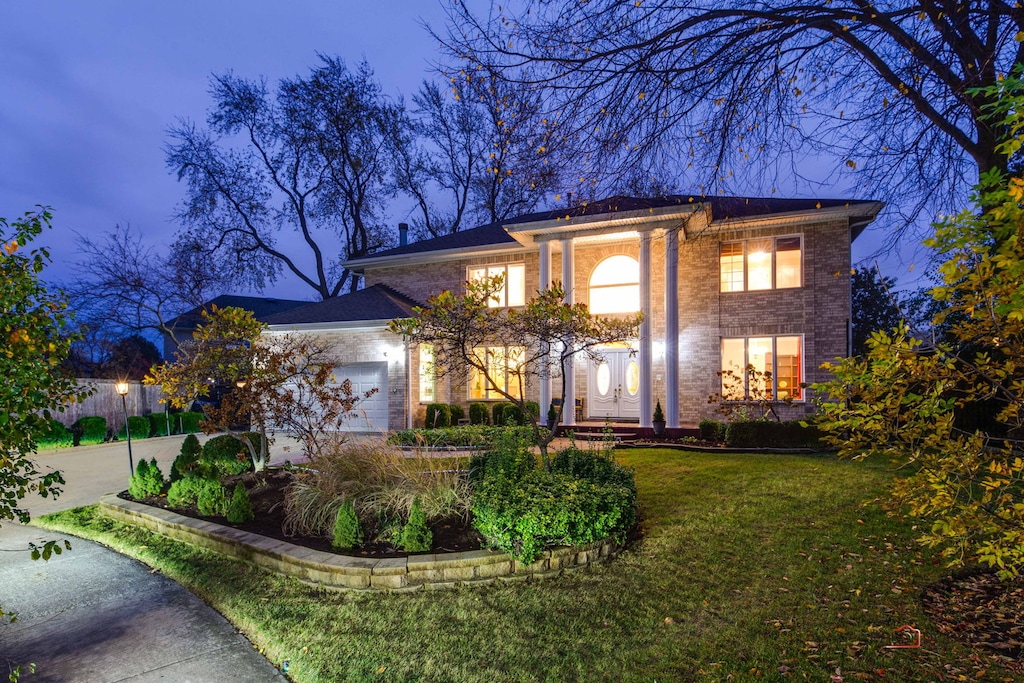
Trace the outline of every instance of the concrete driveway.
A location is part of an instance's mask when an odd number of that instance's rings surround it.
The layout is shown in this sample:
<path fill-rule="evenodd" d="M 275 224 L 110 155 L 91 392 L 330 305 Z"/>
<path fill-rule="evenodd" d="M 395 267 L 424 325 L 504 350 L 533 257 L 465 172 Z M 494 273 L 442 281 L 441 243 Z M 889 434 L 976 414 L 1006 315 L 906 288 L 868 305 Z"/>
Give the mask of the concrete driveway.
<path fill-rule="evenodd" d="M 5 676 L 4 661 L 10 666 L 36 664 L 36 675 L 23 674 L 23 681 L 71 682 L 156 681 L 206 682 L 287 680 L 262 655 L 218 613 L 180 586 L 141 563 L 91 542 L 13 523 L 0 525 L 0 602 L 6 611 L 18 612 L 17 623 L 0 622 L 0 678 Z M 101 495 L 127 489 L 129 469 L 125 442 L 40 453 L 36 461 L 43 468 L 61 469 L 67 482 L 62 495 L 55 499 L 30 498 L 28 508 L 34 516 L 97 502 Z M 177 436 L 133 441 L 134 459 L 155 457 L 166 475 L 184 437 Z M 27 544 L 53 538 L 70 538 L 73 548 L 47 562 L 30 560 Z M 294 441 L 282 440 L 275 445 L 271 460 L 298 459 Z"/>

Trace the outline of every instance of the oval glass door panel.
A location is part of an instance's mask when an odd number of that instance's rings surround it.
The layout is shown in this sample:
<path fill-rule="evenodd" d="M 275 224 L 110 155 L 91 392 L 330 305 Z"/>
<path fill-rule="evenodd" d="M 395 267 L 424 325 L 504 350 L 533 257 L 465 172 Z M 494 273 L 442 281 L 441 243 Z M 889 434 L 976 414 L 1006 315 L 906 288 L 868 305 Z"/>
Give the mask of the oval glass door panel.
<path fill-rule="evenodd" d="M 639 392 L 640 378 L 639 368 L 636 360 L 630 360 L 626 372 L 626 387 L 627 391 L 630 396 L 634 396 Z"/>
<path fill-rule="evenodd" d="M 598 393 L 603 396 L 608 394 L 611 383 L 611 371 L 608 363 L 602 362 L 597 369 L 597 378 L 596 376 Z"/>

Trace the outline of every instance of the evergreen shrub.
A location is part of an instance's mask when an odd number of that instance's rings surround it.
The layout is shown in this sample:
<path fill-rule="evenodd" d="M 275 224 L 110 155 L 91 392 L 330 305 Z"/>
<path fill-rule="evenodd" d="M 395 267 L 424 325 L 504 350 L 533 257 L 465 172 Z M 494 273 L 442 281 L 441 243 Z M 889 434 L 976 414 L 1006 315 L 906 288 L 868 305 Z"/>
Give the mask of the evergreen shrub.
<path fill-rule="evenodd" d="M 426 406 L 425 425 L 428 428 L 442 428 L 451 426 L 452 422 L 451 408 L 448 404 L 442 403 L 431 403 Z"/>
<path fill-rule="evenodd" d="M 172 420 L 176 423 L 176 433 L 192 434 L 200 431 L 199 425 L 200 421 L 204 419 L 204 414 L 197 412 L 183 412 L 176 415 L 172 416 Z"/>
<path fill-rule="evenodd" d="M 151 496 L 159 496 L 163 491 L 166 483 L 155 458 L 148 462 L 144 459 L 140 460 L 136 467 L 136 473 L 130 478 L 129 487 L 129 492 L 135 499 L 141 499 Z"/>
<path fill-rule="evenodd" d="M 226 511 L 228 501 L 224 488 L 218 480 L 204 478 L 198 480 L 200 483 L 197 493 L 196 502 L 196 506 L 200 514 L 208 516 L 223 515 Z"/>
<path fill-rule="evenodd" d="M 333 530 L 332 547 L 338 550 L 350 550 L 363 544 L 363 532 L 353 504 L 350 500 L 346 500 L 338 509 Z"/>
<path fill-rule="evenodd" d="M 251 456 L 247 447 L 240 438 L 229 434 L 224 434 L 209 439 L 203 446 L 200 455 L 200 463 L 206 466 L 214 468 L 220 476 L 236 475 L 254 469 Z M 245 435 L 259 448 L 261 436 L 255 433 L 249 433 Z"/>
<path fill-rule="evenodd" d="M 404 526 L 399 536 L 398 542 L 405 552 L 423 552 L 431 550 L 433 541 L 432 532 L 427 525 L 426 519 L 418 498 L 413 501 L 407 522 Z"/>
<path fill-rule="evenodd" d="M 142 439 L 149 438 L 151 431 L 151 423 L 148 416 L 130 416 L 128 419 L 128 426 L 131 431 L 131 437 L 134 439 Z M 127 436 L 123 422 L 117 434 L 118 440 L 125 440 Z"/>
<path fill-rule="evenodd" d="M 727 425 L 725 423 L 711 419 L 704 419 L 699 422 L 700 437 L 702 440 L 716 442 L 724 440 Z"/>
<path fill-rule="evenodd" d="M 61 422 L 52 418 L 48 420 L 49 428 L 37 441 L 37 446 L 42 449 L 70 447 L 74 445 L 74 434 Z"/>
<path fill-rule="evenodd" d="M 479 402 L 474 402 L 469 404 L 469 419 L 471 425 L 485 425 L 489 424 L 489 409 L 486 403 Z"/>
<path fill-rule="evenodd" d="M 71 430 L 74 436 L 74 445 L 89 445 L 103 443 L 107 435 L 107 423 L 105 418 L 101 416 L 86 416 L 80 418 L 72 425 Z"/>
<path fill-rule="evenodd" d="M 148 416 L 150 421 L 150 432 L 151 436 L 168 436 L 168 415 L 165 413 L 153 413 Z M 173 422 L 176 416 L 170 416 L 171 426 L 173 432 Z"/>
<path fill-rule="evenodd" d="M 228 521 L 233 524 L 240 524 L 252 520 L 254 515 L 249 496 L 246 488 L 240 480 L 236 485 L 230 500 L 227 506 L 226 517 Z"/>
<path fill-rule="evenodd" d="M 199 460 L 202 449 L 197 437 L 193 434 L 188 434 L 182 442 L 180 449 L 179 454 L 173 462 L 170 474 L 171 481 L 174 482 L 188 475 L 196 470 L 200 464 Z"/>

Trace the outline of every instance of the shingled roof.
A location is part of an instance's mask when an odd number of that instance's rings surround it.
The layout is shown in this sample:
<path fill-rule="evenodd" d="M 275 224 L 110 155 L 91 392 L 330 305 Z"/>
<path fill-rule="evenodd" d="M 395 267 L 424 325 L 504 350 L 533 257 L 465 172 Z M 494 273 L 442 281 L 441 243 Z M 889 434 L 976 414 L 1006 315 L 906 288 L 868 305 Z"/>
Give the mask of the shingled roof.
<path fill-rule="evenodd" d="M 413 307 L 420 304 L 397 291 L 383 284 L 377 284 L 355 292 L 331 298 L 273 315 L 262 320 L 269 325 L 278 326 L 344 322 L 363 322 L 389 320 L 413 315 Z"/>
<path fill-rule="evenodd" d="M 214 305 L 218 308 L 236 307 L 251 311 L 257 320 L 263 320 L 269 316 L 299 307 L 307 306 L 311 302 L 305 301 L 234 295 L 220 295 L 202 305 L 180 315 L 169 321 L 166 326 L 174 329 L 185 330 L 194 329 L 205 322 L 202 316 L 204 310 L 210 310 Z"/>
<path fill-rule="evenodd" d="M 389 257 L 492 246 L 516 246 L 516 240 L 505 231 L 505 226 L 520 225 L 529 223 L 596 215 L 702 204 L 710 207 L 712 222 L 820 209 L 878 204 L 872 200 L 763 198 L 726 196 L 707 196 L 697 194 L 642 198 L 618 196 L 569 208 L 533 213 L 459 232 L 413 243 L 375 253 L 363 259 L 352 260 L 352 264 Z"/>

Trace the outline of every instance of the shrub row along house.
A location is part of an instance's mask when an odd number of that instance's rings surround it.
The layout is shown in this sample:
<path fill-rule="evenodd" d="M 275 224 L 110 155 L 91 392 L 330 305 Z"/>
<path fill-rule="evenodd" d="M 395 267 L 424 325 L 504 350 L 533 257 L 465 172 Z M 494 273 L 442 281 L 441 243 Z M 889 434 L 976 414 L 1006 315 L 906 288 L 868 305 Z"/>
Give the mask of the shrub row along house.
<path fill-rule="evenodd" d="M 460 404 L 504 400 L 477 372 L 437 377 L 433 374 L 430 347 L 413 347 L 387 331 L 388 320 L 413 315 L 413 308 L 444 289 L 457 291 L 469 280 L 501 274 L 505 281 L 495 306 L 519 306 L 554 280 L 564 284 L 570 301 L 584 303 L 598 316 L 643 312 L 639 337 L 603 349 L 603 362 L 576 361 L 568 375 L 566 398 L 565 425 L 588 419 L 651 425 L 654 403 L 661 401 L 669 428 L 695 424 L 715 412 L 707 397 L 722 390 L 721 370 L 732 370 L 742 377 L 747 366 L 771 374 L 770 395 L 792 401 L 780 409 L 785 420 L 805 415 L 812 409 L 807 383 L 828 379 L 820 364 L 849 353 L 851 243 L 882 209 L 880 202 L 862 201 L 670 196 L 656 199 L 618 197 L 568 210 L 540 213 L 410 244 L 402 233 L 401 246 L 344 264 L 365 277 L 364 290 L 264 317 L 271 335 L 298 332 L 314 333 L 334 347 L 338 378 L 350 378 L 356 391 L 379 390 L 362 404 L 363 416 L 350 422 L 353 430 L 401 429 L 422 424 L 427 403 Z M 516 363 L 517 347 L 480 348 L 497 370 Z M 541 381 L 530 398 L 546 409 L 561 387 Z M 729 398 L 740 398 L 749 388 L 733 386 Z"/>

